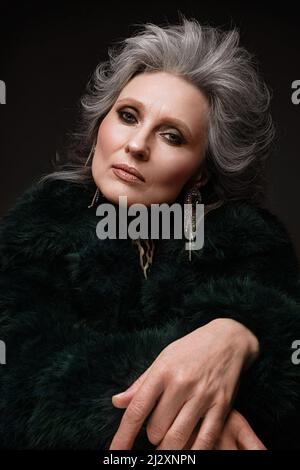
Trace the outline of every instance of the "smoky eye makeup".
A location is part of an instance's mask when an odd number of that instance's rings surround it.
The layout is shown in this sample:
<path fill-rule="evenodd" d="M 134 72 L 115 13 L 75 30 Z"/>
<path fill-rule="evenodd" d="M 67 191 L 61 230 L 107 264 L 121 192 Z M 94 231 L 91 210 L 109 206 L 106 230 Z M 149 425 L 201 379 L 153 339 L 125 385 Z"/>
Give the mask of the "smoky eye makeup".
<path fill-rule="evenodd" d="M 132 119 L 136 120 L 136 119 L 135 115 L 131 112 L 130 108 L 126 108 L 121 108 L 117 109 L 117 113 L 120 119 L 123 121 L 128 122 L 126 121 L 132 122 Z"/>
<path fill-rule="evenodd" d="M 162 124 L 161 129 L 166 131 L 168 130 L 171 132 L 162 132 L 162 135 L 171 137 L 169 138 L 165 137 L 169 144 L 179 146 L 187 143 L 187 141 L 180 131 L 167 124 Z M 138 115 L 138 111 L 136 108 L 129 106 L 122 106 L 116 109 L 118 116 L 121 121 L 130 125 L 135 123 L 137 119 L 136 115 L 132 111 L 134 110 Z"/>

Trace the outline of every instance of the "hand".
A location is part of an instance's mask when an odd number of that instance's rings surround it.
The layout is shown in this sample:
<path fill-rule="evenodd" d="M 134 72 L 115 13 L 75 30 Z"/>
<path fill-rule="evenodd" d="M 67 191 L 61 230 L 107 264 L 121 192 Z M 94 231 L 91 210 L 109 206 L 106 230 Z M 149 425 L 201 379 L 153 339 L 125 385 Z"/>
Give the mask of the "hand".
<path fill-rule="evenodd" d="M 216 450 L 267 450 L 264 445 L 257 436 L 247 421 L 240 413 L 235 410 L 232 410 L 229 415 L 224 426 L 221 434 L 214 448 Z"/>
<path fill-rule="evenodd" d="M 231 410 L 227 418 L 225 424 L 219 437 L 214 446 L 214 450 L 267 450 L 264 445 L 257 436 L 245 418 L 240 413 L 235 410 Z M 190 450 L 197 436 L 198 430 L 193 432 L 183 450 Z"/>
<path fill-rule="evenodd" d="M 117 432 L 114 437 L 109 450 L 127 450 L 132 448 L 135 439 L 145 419 L 152 413 L 147 424 L 147 434 L 150 441 L 160 449 L 183 449 L 198 423 L 202 418 L 201 427 L 191 449 L 212 449 L 219 436 L 236 392 L 241 371 L 258 353 L 258 342 L 249 330 L 234 320 L 222 318 L 215 320 L 172 343 L 165 348 L 151 365 L 125 393 L 113 397 L 114 406 L 126 409 Z"/>

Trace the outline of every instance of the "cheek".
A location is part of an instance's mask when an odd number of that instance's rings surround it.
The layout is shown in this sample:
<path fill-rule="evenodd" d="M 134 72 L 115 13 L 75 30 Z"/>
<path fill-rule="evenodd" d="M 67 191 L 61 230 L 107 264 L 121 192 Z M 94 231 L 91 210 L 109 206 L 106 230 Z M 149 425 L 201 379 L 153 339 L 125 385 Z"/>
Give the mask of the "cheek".
<path fill-rule="evenodd" d="M 102 122 L 99 127 L 97 138 L 96 153 L 104 158 L 109 158 L 112 152 L 120 146 L 122 141 L 122 135 L 117 124 L 111 118 L 107 116 Z"/>
<path fill-rule="evenodd" d="M 157 169 L 157 176 L 160 182 L 163 184 L 183 185 L 196 171 L 198 167 L 200 162 L 195 161 L 195 157 L 188 154 L 183 154 L 177 155 L 172 153 L 172 158 L 161 161 L 159 166 Z"/>

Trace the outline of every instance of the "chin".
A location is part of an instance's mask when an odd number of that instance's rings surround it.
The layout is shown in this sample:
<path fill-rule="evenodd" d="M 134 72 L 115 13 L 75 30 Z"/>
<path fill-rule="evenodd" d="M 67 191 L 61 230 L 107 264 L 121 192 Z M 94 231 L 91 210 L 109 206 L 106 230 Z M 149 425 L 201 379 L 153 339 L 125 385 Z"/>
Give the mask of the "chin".
<path fill-rule="evenodd" d="M 99 185 L 100 190 L 104 196 L 107 200 L 114 204 L 119 204 L 119 196 L 127 196 L 127 205 L 128 207 L 133 204 L 138 203 L 146 204 L 142 194 L 139 194 L 138 190 L 133 188 L 127 187 L 127 185 L 122 183 L 114 182 L 110 181 Z"/>

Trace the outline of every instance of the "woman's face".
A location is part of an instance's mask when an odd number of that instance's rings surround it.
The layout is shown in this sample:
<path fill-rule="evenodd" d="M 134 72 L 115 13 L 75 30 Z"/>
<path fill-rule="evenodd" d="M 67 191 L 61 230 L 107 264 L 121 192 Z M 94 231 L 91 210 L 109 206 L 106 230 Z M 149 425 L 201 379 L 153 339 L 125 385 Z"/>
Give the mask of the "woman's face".
<path fill-rule="evenodd" d="M 119 196 L 127 196 L 127 204 L 141 203 L 147 206 L 151 204 L 171 203 L 175 201 L 184 186 L 199 181 L 199 168 L 204 159 L 207 134 L 207 117 L 209 109 L 207 98 L 194 86 L 182 78 L 166 72 L 147 72 L 134 76 L 122 90 L 111 109 L 102 121 L 99 127 L 92 167 L 92 174 L 95 182 L 104 196 L 111 202 L 119 204 Z M 123 164 L 135 169 L 141 174 L 140 179 L 115 167 Z M 206 183 L 202 177 L 200 185 Z"/>

